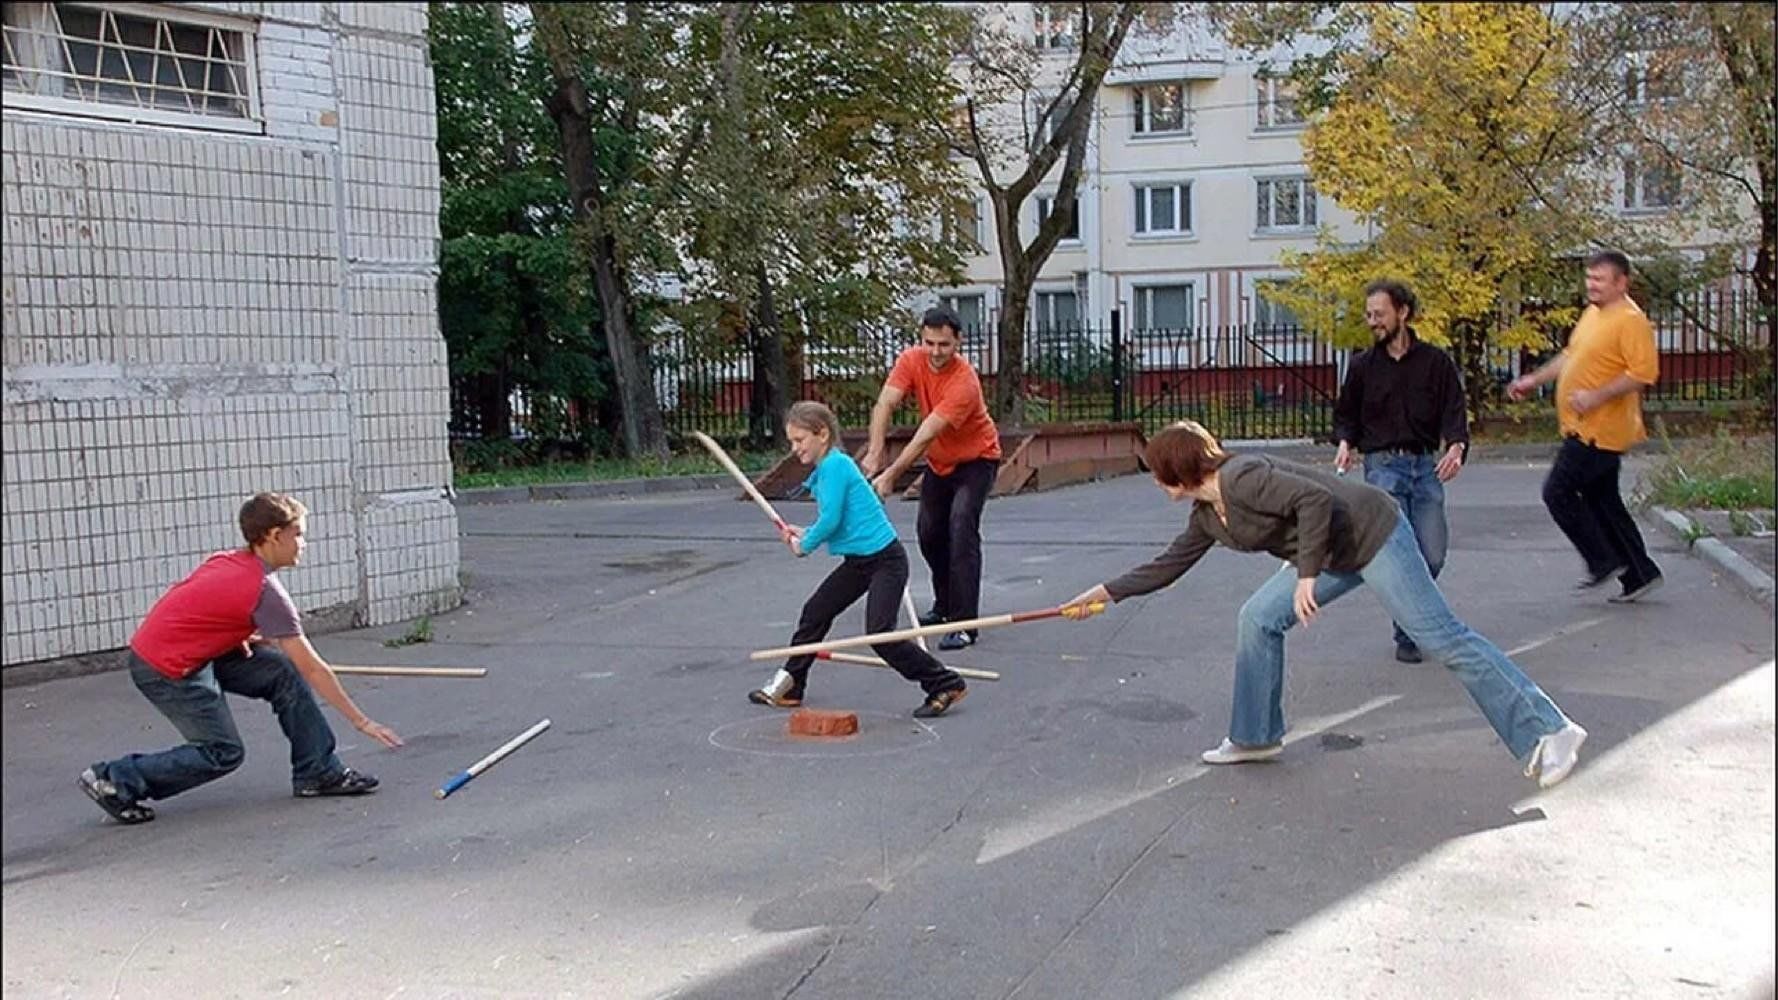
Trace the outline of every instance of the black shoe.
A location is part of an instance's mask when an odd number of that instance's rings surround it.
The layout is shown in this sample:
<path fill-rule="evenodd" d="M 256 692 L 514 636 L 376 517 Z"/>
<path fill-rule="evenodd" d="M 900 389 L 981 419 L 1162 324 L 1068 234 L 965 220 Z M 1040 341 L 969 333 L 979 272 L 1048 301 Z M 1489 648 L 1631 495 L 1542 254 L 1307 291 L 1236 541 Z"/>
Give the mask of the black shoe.
<path fill-rule="evenodd" d="M 1591 590 L 1621 576 L 1629 568 L 1626 566 L 1619 566 L 1600 574 L 1593 574 L 1590 570 L 1575 583 L 1575 590 Z"/>
<path fill-rule="evenodd" d="M 963 649 L 972 646 L 976 643 L 977 633 L 973 630 L 948 633 L 943 636 L 937 645 L 939 649 L 945 651 L 951 651 Z"/>
<path fill-rule="evenodd" d="M 1399 662 L 1412 664 L 1423 662 L 1423 655 L 1415 643 L 1409 642 L 1396 645 L 1395 657 Z"/>
<path fill-rule="evenodd" d="M 944 715 L 957 703 L 967 696 L 967 687 L 959 687 L 931 694 L 924 703 L 913 712 L 915 718 L 930 718 Z"/>
<path fill-rule="evenodd" d="M 945 617 L 937 608 L 932 608 L 919 616 L 917 620 L 918 625 L 923 626 L 929 626 L 939 624 L 945 621 Z"/>
<path fill-rule="evenodd" d="M 145 805 L 124 800 L 117 792 L 116 786 L 107 779 L 99 778 L 91 767 L 83 771 L 79 778 L 79 786 L 94 802 L 120 823 L 131 825 L 152 821 L 155 817 L 153 810 Z"/>
<path fill-rule="evenodd" d="M 295 797 L 349 796 L 369 793 L 378 786 L 379 781 L 373 776 L 346 767 L 336 776 L 315 784 L 294 787 Z"/>
<path fill-rule="evenodd" d="M 1620 604 L 1632 603 L 1660 587 L 1664 579 L 1662 575 L 1658 574 L 1649 579 L 1633 585 L 1626 581 L 1622 592 L 1607 599 L 1609 603 Z"/>

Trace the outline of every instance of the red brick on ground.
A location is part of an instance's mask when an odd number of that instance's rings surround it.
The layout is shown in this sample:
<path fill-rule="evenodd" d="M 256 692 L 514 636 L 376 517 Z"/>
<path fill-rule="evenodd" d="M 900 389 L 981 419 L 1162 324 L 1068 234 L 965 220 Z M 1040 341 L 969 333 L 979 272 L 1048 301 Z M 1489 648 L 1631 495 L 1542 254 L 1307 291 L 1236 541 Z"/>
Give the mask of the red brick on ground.
<path fill-rule="evenodd" d="M 857 714 L 853 712 L 802 708 L 792 712 L 788 722 L 789 733 L 793 736 L 826 737 L 839 737 L 858 733 L 859 726 Z"/>

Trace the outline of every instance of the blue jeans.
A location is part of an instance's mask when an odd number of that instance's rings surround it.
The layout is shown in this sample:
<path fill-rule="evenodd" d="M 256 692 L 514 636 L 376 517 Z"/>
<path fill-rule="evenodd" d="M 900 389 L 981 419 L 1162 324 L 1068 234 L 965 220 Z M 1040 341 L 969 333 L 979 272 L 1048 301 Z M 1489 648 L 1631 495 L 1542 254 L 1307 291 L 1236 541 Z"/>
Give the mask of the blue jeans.
<path fill-rule="evenodd" d="M 1559 731 L 1567 720 L 1561 711 L 1497 646 L 1456 619 L 1430 575 L 1404 514 L 1384 546 L 1358 573 L 1323 572 L 1316 581 L 1316 602 L 1324 607 L 1361 584 L 1370 583 L 1380 601 L 1424 652 L 1456 675 L 1512 754 L 1520 759 L 1529 754 L 1540 737 Z M 1230 732 L 1231 741 L 1250 747 L 1279 744 L 1286 732 L 1282 706 L 1285 632 L 1297 623 L 1292 600 L 1298 576 L 1293 566 L 1286 566 L 1259 588 L 1243 606 L 1239 614 L 1235 687 Z"/>
<path fill-rule="evenodd" d="M 1436 474 L 1437 456 L 1379 452 L 1364 456 L 1364 474 L 1366 482 L 1391 494 L 1408 520 L 1432 578 L 1437 579 L 1445 563 L 1448 549 L 1449 533 L 1444 507 L 1444 486 Z M 1393 625 L 1395 642 L 1399 647 L 1412 642 L 1398 622 Z"/>
<path fill-rule="evenodd" d="M 335 737 L 308 685 L 281 650 L 257 645 L 251 658 L 236 650 L 214 660 L 184 680 L 171 680 L 131 653 L 130 676 L 139 690 L 177 728 L 187 744 L 153 754 L 133 754 L 94 766 L 95 774 L 114 783 L 125 800 L 165 799 L 228 774 L 244 761 L 245 749 L 223 692 L 269 701 L 291 746 L 292 783 L 299 787 L 327 781 L 344 769 L 335 752 Z"/>

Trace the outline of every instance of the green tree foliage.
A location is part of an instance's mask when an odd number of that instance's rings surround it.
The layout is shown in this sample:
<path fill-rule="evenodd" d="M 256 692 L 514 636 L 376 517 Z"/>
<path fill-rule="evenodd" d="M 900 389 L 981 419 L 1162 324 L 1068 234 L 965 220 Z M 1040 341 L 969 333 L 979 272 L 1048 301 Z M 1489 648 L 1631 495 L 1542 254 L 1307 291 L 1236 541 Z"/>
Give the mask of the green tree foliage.
<path fill-rule="evenodd" d="M 474 411 L 485 437 L 505 438 L 510 424 L 509 399 L 516 389 L 543 401 L 574 401 L 585 410 L 582 427 L 588 426 L 607 391 L 609 376 L 586 279 L 568 232 L 570 211 L 554 129 L 541 104 L 549 83 L 542 66 L 520 43 L 508 7 L 494 3 L 440 3 L 430 7 L 429 36 L 437 99 L 441 183 L 439 308 L 455 390 Z M 538 436 L 561 436 L 561 415 L 540 404 Z"/>
<path fill-rule="evenodd" d="M 760 445 L 781 440 L 783 412 L 793 397 L 805 345 L 843 353 L 864 328 L 905 322 L 905 301 L 917 290 L 958 280 L 961 246 L 951 236 L 966 205 L 963 185 L 944 156 L 942 123 L 957 93 L 944 56 L 967 31 L 967 17 L 939 5 L 912 3 L 728 3 L 694 42 L 704 50 L 699 62 L 715 65 L 718 90 L 708 141 L 693 160 L 683 226 L 688 236 L 683 273 L 687 299 L 677 318 L 715 351 L 745 344 L 754 366 L 753 438 Z"/>

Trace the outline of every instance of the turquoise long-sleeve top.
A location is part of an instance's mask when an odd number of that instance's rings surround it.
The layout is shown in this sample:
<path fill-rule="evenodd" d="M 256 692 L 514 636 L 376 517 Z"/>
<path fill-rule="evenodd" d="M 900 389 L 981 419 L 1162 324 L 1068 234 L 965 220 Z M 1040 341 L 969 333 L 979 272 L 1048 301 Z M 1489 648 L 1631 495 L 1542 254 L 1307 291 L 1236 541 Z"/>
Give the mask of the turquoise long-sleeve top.
<path fill-rule="evenodd" d="M 896 540 L 896 534 L 881 501 L 853 458 L 838 448 L 832 448 L 817 464 L 805 484 L 817 503 L 818 517 L 801 538 L 800 549 L 804 555 L 814 552 L 825 542 L 833 556 L 872 555 Z"/>

